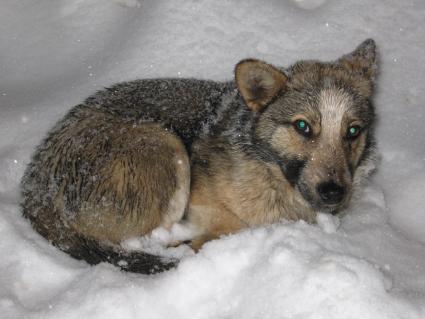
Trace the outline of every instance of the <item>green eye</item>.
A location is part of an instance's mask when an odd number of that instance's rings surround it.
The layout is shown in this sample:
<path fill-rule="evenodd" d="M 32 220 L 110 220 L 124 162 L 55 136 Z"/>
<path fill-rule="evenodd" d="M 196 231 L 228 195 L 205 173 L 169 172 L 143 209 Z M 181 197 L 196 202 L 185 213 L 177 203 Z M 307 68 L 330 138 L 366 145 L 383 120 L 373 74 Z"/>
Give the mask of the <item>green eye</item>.
<path fill-rule="evenodd" d="M 302 120 L 301 120 L 297 122 L 297 125 L 299 129 L 304 129 L 306 126 L 306 122 Z"/>
<path fill-rule="evenodd" d="M 351 126 L 350 128 L 349 126 L 347 133 L 347 137 L 350 139 L 354 139 L 359 136 L 361 130 L 359 126 Z"/>
<path fill-rule="evenodd" d="M 297 120 L 293 124 L 298 133 L 302 135 L 307 137 L 311 136 L 311 129 L 308 123 L 304 120 Z"/>

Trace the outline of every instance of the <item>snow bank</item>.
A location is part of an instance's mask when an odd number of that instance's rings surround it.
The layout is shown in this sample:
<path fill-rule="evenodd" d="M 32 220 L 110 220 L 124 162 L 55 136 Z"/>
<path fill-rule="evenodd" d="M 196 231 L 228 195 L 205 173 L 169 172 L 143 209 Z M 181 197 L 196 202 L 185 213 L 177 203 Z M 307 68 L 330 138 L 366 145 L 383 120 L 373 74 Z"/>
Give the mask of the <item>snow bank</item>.
<path fill-rule="evenodd" d="M 414 319 L 425 318 L 425 211 L 423 203 L 425 196 L 425 112 L 423 104 L 425 88 L 424 2 L 420 0 L 338 1 L 317 0 L 220 2 L 214 1 L 164 1 L 110 0 L 25 1 L 3 0 L 0 5 L 0 53 L 0 253 L 0 318 L 348 318 L 399 318 Z M 170 255 L 183 257 L 179 267 L 166 273 L 150 276 L 124 273 L 107 264 L 91 267 L 60 252 L 40 237 L 20 215 L 17 203 L 19 199 L 18 183 L 31 152 L 54 122 L 70 108 L 93 91 L 118 81 L 144 77 L 195 77 L 222 80 L 231 78 L 234 65 L 238 60 L 251 56 L 279 65 L 286 65 L 303 58 L 330 60 L 350 51 L 368 36 L 376 39 L 380 53 L 381 67 L 376 104 L 380 120 L 377 132 L 383 158 L 378 175 L 341 219 L 320 214 L 317 225 L 308 225 L 304 222 L 284 223 L 249 230 L 208 243 L 197 255 L 184 247 L 166 250 Z M 150 240 L 135 239 L 126 243 L 127 247 L 163 250 L 163 243 L 174 236 L 183 236 L 185 232 L 177 227 L 171 235 L 159 229 Z"/>

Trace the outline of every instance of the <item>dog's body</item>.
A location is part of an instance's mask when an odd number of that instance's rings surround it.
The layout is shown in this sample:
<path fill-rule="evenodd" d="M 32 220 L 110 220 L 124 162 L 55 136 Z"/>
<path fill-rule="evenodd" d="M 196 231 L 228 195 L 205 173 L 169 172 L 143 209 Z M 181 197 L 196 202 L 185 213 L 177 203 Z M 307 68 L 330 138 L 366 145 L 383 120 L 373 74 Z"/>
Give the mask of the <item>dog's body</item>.
<path fill-rule="evenodd" d="M 366 176 L 373 158 L 373 130 L 374 112 L 371 101 L 375 68 L 375 47 L 373 41 L 367 40 L 352 53 L 333 63 L 301 62 L 284 71 L 257 60 L 244 60 L 236 66 L 236 81 L 223 83 L 184 79 L 141 80 L 119 84 L 109 89 L 99 92 L 71 110 L 51 131 L 36 152 L 23 178 L 23 212 L 31 221 L 35 229 L 55 245 L 75 257 L 93 263 L 109 261 L 130 271 L 150 272 L 169 268 L 174 264 L 144 253 L 126 253 L 119 248 L 119 243 L 130 237 L 146 235 L 159 226 L 169 227 L 184 218 L 197 230 L 198 236 L 192 242 L 193 249 L 199 249 L 204 242 L 246 227 L 271 223 L 284 219 L 303 219 L 313 223 L 317 210 L 335 212 L 347 204 L 355 186 Z"/>

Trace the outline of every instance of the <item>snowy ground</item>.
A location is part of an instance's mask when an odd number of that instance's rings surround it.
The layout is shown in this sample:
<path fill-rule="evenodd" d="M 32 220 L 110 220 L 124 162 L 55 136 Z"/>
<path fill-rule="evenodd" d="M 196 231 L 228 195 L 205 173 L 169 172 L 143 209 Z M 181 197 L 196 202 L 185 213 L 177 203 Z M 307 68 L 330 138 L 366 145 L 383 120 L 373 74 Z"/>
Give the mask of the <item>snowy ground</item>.
<path fill-rule="evenodd" d="M 71 0 L 1 0 L 0 8 L 0 318 L 315 318 L 404 318 L 408 319 L 425 318 L 425 124 L 425 2 L 421 0 L 346 0 L 203 1 Z M 278 65 L 287 65 L 299 59 L 312 58 L 330 60 L 350 51 L 368 36 L 376 39 L 380 53 L 381 66 L 376 103 L 380 119 L 377 132 L 383 159 L 378 173 L 362 196 L 340 220 L 321 215 L 316 226 L 302 222 L 281 224 L 250 230 L 209 243 L 198 255 L 187 253 L 177 270 L 153 276 L 124 273 L 107 264 L 92 267 L 72 259 L 51 246 L 35 232 L 21 216 L 17 205 L 19 180 L 32 151 L 50 127 L 71 107 L 96 90 L 119 81 L 144 77 L 195 77 L 222 80 L 231 78 L 234 64 L 244 57 L 257 57 Z"/>

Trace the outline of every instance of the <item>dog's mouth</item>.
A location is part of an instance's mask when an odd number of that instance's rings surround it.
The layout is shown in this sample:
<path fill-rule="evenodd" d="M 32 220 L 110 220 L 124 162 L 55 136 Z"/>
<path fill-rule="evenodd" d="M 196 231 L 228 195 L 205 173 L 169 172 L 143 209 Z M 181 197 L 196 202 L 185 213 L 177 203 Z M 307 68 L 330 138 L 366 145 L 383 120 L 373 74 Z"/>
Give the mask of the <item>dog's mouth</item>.
<path fill-rule="evenodd" d="M 326 205 L 314 204 L 316 205 L 311 205 L 311 206 L 314 210 L 333 215 L 338 215 L 342 209 L 344 205 Z"/>
<path fill-rule="evenodd" d="M 339 214 L 344 205 L 334 205 L 332 206 L 328 205 L 326 206 L 324 205 L 316 207 L 315 208 L 315 209 L 321 212 L 329 214 L 334 215 L 334 216 Z"/>
<path fill-rule="evenodd" d="M 337 199 L 333 200 L 325 199 L 316 192 L 311 190 L 306 184 L 301 183 L 296 187 L 304 199 L 311 207 L 314 210 L 335 215 L 339 213 L 343 207 L 345 207 L 350 197 L 348 192 L 344 192 L 344 194 L 339 196 Z"/>

